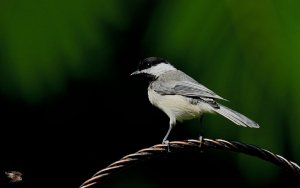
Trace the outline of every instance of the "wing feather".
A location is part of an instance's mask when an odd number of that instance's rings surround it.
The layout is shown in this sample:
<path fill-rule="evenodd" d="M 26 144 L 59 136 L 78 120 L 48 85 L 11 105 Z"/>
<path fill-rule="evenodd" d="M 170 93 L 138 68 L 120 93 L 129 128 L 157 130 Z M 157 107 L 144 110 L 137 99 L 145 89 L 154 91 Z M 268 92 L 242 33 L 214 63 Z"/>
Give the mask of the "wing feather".
<path fill-rule="evenodd" d="M 219 99 L 226 100 L 204 86 L 198 83 L 194 83 L 189 81 L 171 81 L 167 82 L 158 82 L 151 87 L 157 92 L 163 95 L 179 95 L 196 98 L 206 98 Z"/>

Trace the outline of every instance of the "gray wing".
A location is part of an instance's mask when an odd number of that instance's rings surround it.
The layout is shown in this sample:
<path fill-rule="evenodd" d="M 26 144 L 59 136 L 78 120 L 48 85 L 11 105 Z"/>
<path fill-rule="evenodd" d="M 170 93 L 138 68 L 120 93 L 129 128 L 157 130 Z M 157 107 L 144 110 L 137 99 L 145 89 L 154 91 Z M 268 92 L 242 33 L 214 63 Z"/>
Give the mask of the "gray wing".
<path fill-rule="evenodd" d="M 166 74 L 162 76 L 156 81 L 154 81 L 151 85 L 152 89 L 154 89 L 154 90 L 162 95 L 179 95 L 196 98 L 206 98 L 219 99 L 226 100 L 213 92 L 211 90 L 200 84 L 189 76 L 178 70 L 177 71 L 173 71 Z"/>
<path fill-rule="evenodd" d="M 219 99 L 226 100 L 215 93 L 199 83 L 197 84 L 191 82 L 185 81 L 180 81 L 182 82 L 175 83 L 174 90 L 177 94 L 185 96 L 194 97 L 198 98 L 203 97 L 215 99 Z"/>

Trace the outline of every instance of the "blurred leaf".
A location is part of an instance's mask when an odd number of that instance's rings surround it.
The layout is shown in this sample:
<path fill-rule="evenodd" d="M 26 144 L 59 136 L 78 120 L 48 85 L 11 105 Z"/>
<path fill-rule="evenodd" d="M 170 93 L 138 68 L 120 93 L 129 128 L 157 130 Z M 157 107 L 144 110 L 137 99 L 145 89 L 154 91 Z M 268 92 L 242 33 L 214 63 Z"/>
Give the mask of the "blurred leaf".
<path fill-rule="evenodd" d="M 103 62 L 98 62 L 96 67 L 87 65 L 93 62 L 86 62 L 87 60 L 84 53 L 92 47 L 98 49 L 98 53 L 100 61 L 109 58 L 111 45 L 109 40 L 105 36 L 105 22 L 118 26 L 122 25 L 123 17 L 116 1 L 90 1 L 78 0 L 72 1 L 68 0 L 64 1 L 45 1 L 29 0 L 27 1 L 2 1 L 0 8 L 0 29 L 1 27 L 0 39 L 3 50 L 1 58 L 0 70 L 1 80 L 0 84 L 1 90 L 9 95 L 18 95 L 30 101 L 34 101 L 45 96 L 52 92 L 56 92 L 63 89 L 67 78 L 71 76 L 80 76 L 87 75 L 88 71 L 96 68 L 100 70 L 102 74 L 106 74 L 108 66 Z"/>
<path fill-rule="evenodd" d="M 299 52 L 300 48 L 300 24 L 299 26 L 300 14 L 297 8 L 300 6 L 300 2 L 295 0 L 280 1 L 276 0 L 274 4 L 283 35 L 286 43 L 282 45 L 281 52 L 284 56 L 282 63 L 282 68 L 286 69 L 286 82 L 284 87 L 282 90 L 288 93 L 286 100 L 286 106 L 281 109 L 286 116 L 284 121 L 290 124 L 290 126 L 284 125 L 283 130 L 288 132 L 288 136 L 284 138 L 293 149 L 291 150 L 295 159 L 299 159 L 300 157 L 299 139 L 300 131 L 300 120 L 299 116 L 300 108 L 300 85 L 299 81 L 300 61 L 300 56 Z"/>

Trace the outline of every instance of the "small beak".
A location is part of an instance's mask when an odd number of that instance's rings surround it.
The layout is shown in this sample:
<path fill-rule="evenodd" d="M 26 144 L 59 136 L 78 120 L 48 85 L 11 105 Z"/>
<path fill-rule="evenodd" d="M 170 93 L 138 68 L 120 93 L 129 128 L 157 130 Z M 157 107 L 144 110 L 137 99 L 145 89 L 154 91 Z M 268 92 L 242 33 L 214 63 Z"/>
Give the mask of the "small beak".
<path fill-rule="evenodd" d="M 138 70 L 134 72 L 129 75 L 131 76 L 135 75 L 140 74 L 140 70 L 139 72 Z"/>

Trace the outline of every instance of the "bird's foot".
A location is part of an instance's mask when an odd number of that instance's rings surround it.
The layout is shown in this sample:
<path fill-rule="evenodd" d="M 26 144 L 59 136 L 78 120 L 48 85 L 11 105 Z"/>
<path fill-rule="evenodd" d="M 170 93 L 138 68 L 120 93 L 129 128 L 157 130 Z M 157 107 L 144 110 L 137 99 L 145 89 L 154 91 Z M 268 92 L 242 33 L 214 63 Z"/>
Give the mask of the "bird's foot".
<path fill-rule="evenodd" d="M 203 153 L 202 146 L 203 140 L 203 136 L 200 135 L 198 139 L 199 139 L 200 143 L 199 145 L 201 153 L 202 151 Z"/>
<path fill-rule="evenodd" d="M 167 151 L 170 152 L 170 144 L 169 140 L 163 140 L 162 144 L 165 145 L 167 145 Z"/>

